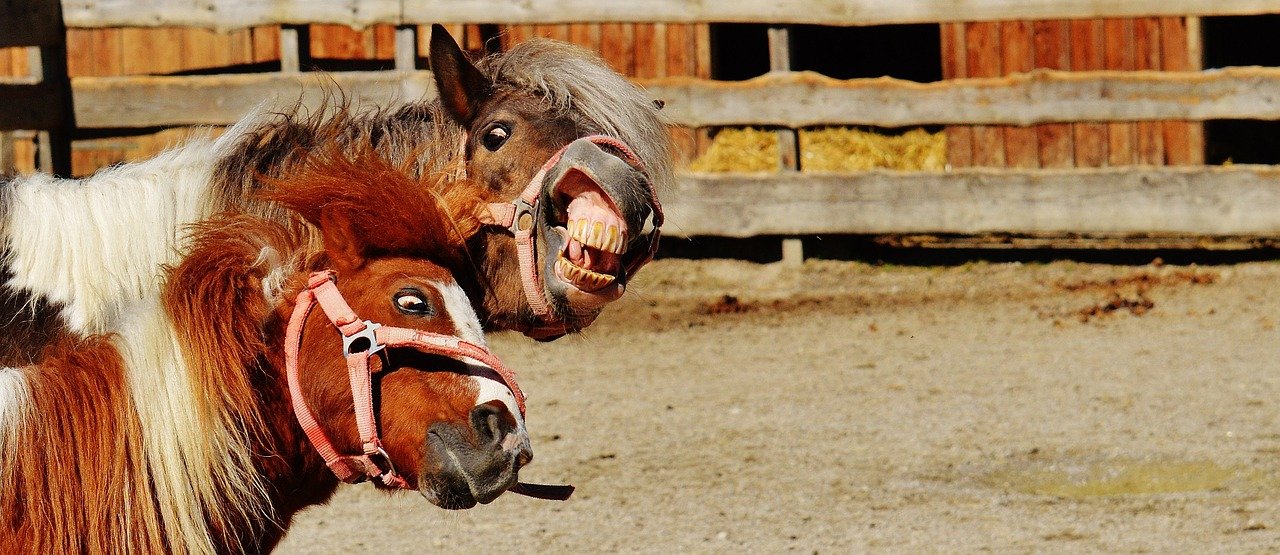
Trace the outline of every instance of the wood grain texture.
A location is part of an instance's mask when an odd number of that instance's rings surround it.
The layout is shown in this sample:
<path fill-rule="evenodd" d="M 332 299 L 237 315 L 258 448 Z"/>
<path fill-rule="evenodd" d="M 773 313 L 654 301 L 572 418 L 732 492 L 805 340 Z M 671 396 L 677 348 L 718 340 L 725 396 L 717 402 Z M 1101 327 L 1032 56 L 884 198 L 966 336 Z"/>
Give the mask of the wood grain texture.
<path fill-rule="evenodd" d="M 303 106 L 318 107 L 326 91 L 332 92 L 336 87 L 355 103 L 385 106 L 397 102 L 406 102 L 434 95 L 434 84 L 429 71 L 407 72 L 364 72 L 219 75 L 215 76 L 79 78 L 72 81 L 77 125 L 88 128 L 149 127 L 189 125 L 225 125 L 234 123 L 265 100 L 270 107 L 286 107 L 301 99 Z"/>
<path fill-rule="evenodd" d="M 1130 19 L 1108 19 L 1103 21 L 1104 33 L 1104 68 L 1108 70 L 1131 71 L 1136 69 L 1134 34 L 1134 21 Z M 1117 122 L 1107 124 L 1107 164 L 1111 166 L 1122 166 L 1134 164 L 1136 160 L 1136 124 L 1131 122 Z"/>
<path fill-rule="evenodd" d="M 1033 28 L 1034 34 L 1035 66 L 1039 68 L 1066 70 L 1070 68 L 1070 31 L 1069 22 L 1061 20 L 1035 21 Z M 1045 124 L 1036 127 L 1039 158 L 1042 168 L 1064 168 L 1074 166 L 1074 145 L 1071 126 L 1066 124 Z"/>
<path fill-rule="evenodd" d="M 941 23 L 940 28 L 940 43 L 942 54 L 942 71 L 944 81 L 969 77 L 967 66 L 965 26 L 961 23 Z M 969 167 L 973 165 L 973 136 L 972 127 L 967 125 L 946 126 L 948 166 L 955 168 Z"/>
<path fill-rule="evenodd" d="M 1001 22 L 1001 62 L 1004 75 L 1030 72 L 1035 66 L 1032 22 L 1022 21 Z M 1015 168 L 1036 168 L 1040 166 L 1039 158 L 1038 135 L 1034 128 L 1023 126 L 1003 126 L 1006 167 Z"/>
<path fill-rule="evenodd" d="M 1067 170 L 959 170 L 947 173 L 870 172 L 847 175 L 810 174 L 768 175 L 685 175 L 663 200 L 668 222 L 664 234 L 739 236 L 846 233 L 1084 233 L 1116 235 L 1179 234 L 1218 236 L 1280 234 L 1280 211 L 1260 208 L 1280 206 L 1280 169 L 1269 166 L 1237 166 L 1232 167 L 1089 169 Z M 727 212 L 738 217 L 722 218 Z"/>
<path fill-rule="evenodd" d="M 924 84 L 887 78 L 840 81 L 809 72 L 762 76 L 747 81 L 727 82 L 682 78 L 643 81 L 652 94 L 669 100 L 668 116 L 678 123 L 691 126 L 752 125 L 803 127 L 818 125 L 870 125 L 894 127 L 934 124 L 1028 125 L 1048 122 L 1240 119 L 1280 120 L 1280 68 L 1249 67 L 1178 73 L 1104 71 L 1074 72 L 1040 70 L 1006 77 L 946 81 Z"/>
<path fill-rule="evenodd" d="M 642 22 L 693 23 L 718 22 L 847 25 L 1053 19 L 1082 19 L 1116 17 L 1210 15 L 1245 15 L 1280 12 L 1280 4 L 1272 0 L 1232 0 L 1228 2 L 1206 2 L 1202 0 L 1132 0 L 1105 2 L 1094 0 L 967 0 L 959 4 L 954 0 L 743 0 L 716 2 L 689 2 L 685 0 L 639 0 L 619 3 L 594 0 L 287 0 L 268 2 L 251 0 L 66 0 L 64 11 L 68 27 L 189 26 L 212 28 L 238 28 L 268 24 L 330 23 L 361 27 L 378 23 L 405 24 L 499 22 L 513 24 L 545 24 L 587 22 Z"/>
<path fill-rule="evenodd" d="M 997 77 L 1002 76 L 1000 24 L 995 22 L 973 22 L 965 24 L 967 67 L 969 77 Z M 980 167 L 1005 167 L 1003 127 L 976 125 L 972 129 L 972 165 Z"/>
<path fill-rule="evenodd" d="M 1076 71 L 1091 71 L 1103 69 L 1105 64 L 1105 36 L 1102 20 L 1091 19 L 1089 20 L 1075 20 L 1070 23 L 1071 41 L 1071 70 Z M 1085 122 L 1073 124 L 1074 163 L 1076 167 L 1101 167 L 1106 165 L 1108 137 L 1105 124 Z"/>

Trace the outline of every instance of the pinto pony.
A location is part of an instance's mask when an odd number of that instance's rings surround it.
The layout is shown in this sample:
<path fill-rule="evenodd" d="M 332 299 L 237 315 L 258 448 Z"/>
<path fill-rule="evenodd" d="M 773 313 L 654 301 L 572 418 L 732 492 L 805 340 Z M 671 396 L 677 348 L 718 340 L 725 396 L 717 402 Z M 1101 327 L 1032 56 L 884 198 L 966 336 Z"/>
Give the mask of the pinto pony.
<path fill-rule="evenodd" d="M 466 254 L 448 268 L 463 287 L 486 328 L 515 329 L 541 340 L 551 339 L 589 326 L 604 305 L 620 296 L 636 271 L 653 255 L 662 213 L 654 191 L 671 182 L 669 136 L 656 102 L 589 51 L 555 41 L 533 40 L 473 65 L 443 28 L 434 25 L 429 50 L 439 97 L 397 108 L 359 112 L 341 103 L 305 116 L 296 110 L 274 115 L 251 115 L 216 140 L 196 140 L 146 161 L 104 170 L 84 180 L 70 181 L 39 175 L 0 184 L 0 364 L 26 364 L 38 349 L 61 338 L 121 331 L 129 306 L 153 297 L 164 285 L 163 266 L 177 264 L 191 250 L 180 230 L 222 212 L 244 213 L 284 224 L 291 216 L 287 209 L 257 194 L 267 180 L 285 178 L 304 163 L 306 153 L 335 147 L 350 154 L 367 148 L 416 179 L 447 180 L 446 190 L 464 182 L 482 224 L 467 235 Z M 390 201 L 411 211 L 410 195 Z"/>
<path fill-rule="evenodd" d="M 449 195 L 474 198 L 453 184 L 406 177 L 373 153 L 351 159 L 337 155 L 302 162 L 292 178 L 273 181 L 265 192 L 290 217 L 270 219 L 228 212 L 193 227 L 184 259 L 167 270 L 159 298 L 122 309 L 115 334 L 56 337 L 33 365 L 0 368 L 0 551 L 7 553 L 220 553 L 269 551 L 301 508 L 328 500 L 340 481 L 373 476 L 379 487 L 413 489 L 440 507 L 455 509 L 488 502 L 507 490 L 521 491 L 516 474 L 531 458 L 521 395 L 510 374 L 486 350 L 480 322 L 465 294 L 444 267 L 465 255 L 465 236 L 479 223 Z"/>

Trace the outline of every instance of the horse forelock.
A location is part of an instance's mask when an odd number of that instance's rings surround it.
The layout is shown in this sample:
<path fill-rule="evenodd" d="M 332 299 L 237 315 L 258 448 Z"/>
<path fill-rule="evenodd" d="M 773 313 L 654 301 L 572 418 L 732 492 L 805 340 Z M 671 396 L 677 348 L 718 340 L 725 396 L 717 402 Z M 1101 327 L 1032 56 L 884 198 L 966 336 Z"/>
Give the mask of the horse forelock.
<path fill-rule="evenodd" d="M 631 147 L 645 164 L 650 177 L 657 187 L 669 188 L 675 179 L 671 165 L 672 147 L 667 122 L 655 106 L 652 98 L 640 87 L 615 72 L 595 53 L 574 45 L 546 39 L 535 39 L 517 45 L 507 52 L 496 54 L 480 62 L 479 66 L 499 89 L 504 88 L 527 92 L 539 96 L 549 109 L 577 119 L 593 132 L 620 138 Z"/>
<path fill-rule="evenodd" d="M 337 148 L 322 148 L 310 153 L 295 171 L 282 178 L 269 179 L 260 196 L 292 209 L 314 226 L 340 226 L 350 231 L 362 246 L 373 252 L 401 253 L 449 262 L 455 261 L 461 256 L 467 240 L 480 230 L 481 190 L 467 181 L 452 181 L 444 174 L 432 173 L 416 179 L 408 169 L 394 166 L 371 148 L 357 149 L 353 152 Z"/>

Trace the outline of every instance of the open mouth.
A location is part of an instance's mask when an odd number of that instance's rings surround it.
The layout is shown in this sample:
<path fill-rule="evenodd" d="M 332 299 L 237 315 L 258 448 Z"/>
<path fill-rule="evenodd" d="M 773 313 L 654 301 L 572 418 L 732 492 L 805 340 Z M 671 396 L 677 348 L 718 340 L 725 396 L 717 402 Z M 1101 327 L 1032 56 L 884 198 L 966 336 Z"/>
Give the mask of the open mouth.
<path fill-rule="evenodd" d="M 629 240 L 626 223 L 610 198 L 584 170 L 574 167 L 564 173 L 555 186 L 555 191 L 561 200 L 568 200 L 564 221 L 557 228 L 565 237 L 564 245 L 555 262 L 556 277 L 582 292 L 608 296 L 621 286 L 619 281 L 623 259 Z"/>

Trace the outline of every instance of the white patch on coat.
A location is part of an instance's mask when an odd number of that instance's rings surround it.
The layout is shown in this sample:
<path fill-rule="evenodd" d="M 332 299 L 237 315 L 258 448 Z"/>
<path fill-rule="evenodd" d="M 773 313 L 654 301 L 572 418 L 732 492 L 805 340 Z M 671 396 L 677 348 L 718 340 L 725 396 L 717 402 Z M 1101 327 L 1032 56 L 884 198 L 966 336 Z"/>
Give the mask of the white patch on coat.
<path fill-rule="evenodd" d="M 210 190 L 216 163 L 259 115 L 256 111 L 216 140 L 197 138 L 148 160 L 105 169 L 83 180 L 60 179 L 41 174 L 19 179 L 5 186 L 0 213 L 0 242 L 6 255 L 2 261 L 13 277 L 4 286 L 28 292 L 31 296 L 62 304 L 62 318 L 71 332 L 83 335 L 112 331 L 124 305 L 159 293 L 163 282 L 163 266 L 180 260 L 186 226 L 208 217 L 217 209 Z"/>
<path fill-rule="evenodd" d="M 430 283 L 440 293 L 445 305 L 444 309 L 454 324 L 456 335 L 465 341 L 487 348 L 482 329 L 478 316 L 463 289 L 455 282 L 434 282 Z M 527 445 L 528 440 L 527 431 L 514 394 L 503 382 L 485 377 L 472 375 L 472 379 L 477 383 L 479 393 L 475 404 L 479 405 L 494 400 L 499 400 L 506 406 L 517 422 L 517 433 Z M 465 358 L 466 363 L 488 369 L 489 367 L 477 360 Z"/>
<path fill-rule="evenodd" d="M 0 367 L 0 453 L 7 452 L 19 439 L 18 435 L 22 429 L 31 400 L 30 388 L 25 374 L 21 368 Z M 4 468 L 0 468 L 0 473 L 4 472 Z"/>
<path fill-rule="evenodd" d="M 138 416 L 158 507 L 162 515 L 170 543 L 183 546 L 186 552 L 213 553 L 207 511 L 200 509 L 217 505 L 217 500 L 228 496 L 239 501 L 265 495 L 250 459 L 251 451 L 242 434 L 228 427 L 226 415 L 216 411 L 221 401 L 202 398 L 206 387 L 197 380 L 184 358 L 174 329 L 158 298 L 148 298 L 122 308 L 119 317 L 119 329 L 111 339 L 124 361 L 129 394 Z"/>

